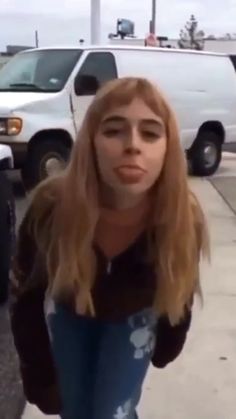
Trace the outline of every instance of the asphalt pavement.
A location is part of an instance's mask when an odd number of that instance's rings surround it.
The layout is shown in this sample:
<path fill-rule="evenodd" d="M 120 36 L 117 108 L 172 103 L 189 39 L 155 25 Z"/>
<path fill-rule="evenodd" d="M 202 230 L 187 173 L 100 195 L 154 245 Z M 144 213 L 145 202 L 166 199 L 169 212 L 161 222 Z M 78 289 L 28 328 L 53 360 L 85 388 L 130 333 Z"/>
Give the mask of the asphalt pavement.
<path fill-rule="evenodd" d="M 17 357 L 15 351 L 10 330 L 9 320 L 7 306 L 1 307 L 0 305 L 0 419 L 18 419 L 21 415 L 25 403 L 18 369 Z"/>
<path fill-rule="evenodd" d="M 20 378 L 18 366 L 18 361 L 10 331 L 10 326 L 7 303 L 6 305 L 0 307 L 0 419 L 18 419 L 20 418 L 25 405 L 25 401 Z M 25 205 L 22 187 L 18 176 L 13 176 L 14 180 L 14 186 L 15 196 L 17 200 L 17 214 L 18 224 L 23 214 Z"/>
<path fill-rule="evenodd" d="M 236 287 L 235 283 L 236 259 L 236 155 L 225 154 L 221 167 L 217 174 L 208 180 L 200 179 L 191 179 L 190 184 L 199 196 L 208 218 L 212 240 L 212 267 L 202 265 L 202 272 L 205 303 L 203 310 L 196 306 L 194 320 L 185 350 L 179 359 L 163 371 L 150 369 L 144 388 L 143 398 L 140 407 L 140 419 L 212 419 L 235 419 L 236 359 L 235 361 L 236 331 L 235 321 L 236 315 Z M 17 371 L 17 359 L 13 348 L 6 308 L 1 308 L 0 313 L 0 419 L 18 419 L 23 402 L 21 385 Z M 20 184 L 16 182 L 17 211 L 20 220 L 26 207 Z M 24 412 L 24 419 L 42 419 L 47 417 L 40 414 L 33 406 L 27 405 Z"/>

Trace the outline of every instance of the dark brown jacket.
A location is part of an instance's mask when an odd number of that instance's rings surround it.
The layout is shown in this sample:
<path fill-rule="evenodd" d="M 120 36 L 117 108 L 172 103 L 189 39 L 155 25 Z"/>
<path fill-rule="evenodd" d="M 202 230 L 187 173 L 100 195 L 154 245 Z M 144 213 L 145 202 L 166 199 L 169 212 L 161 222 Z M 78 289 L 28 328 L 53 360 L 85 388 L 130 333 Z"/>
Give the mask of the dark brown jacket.
<path fill-rule="evenodd" d="M 45 414 L 58 414 L 60 410 L 60 400 L 57 383 L 57 379 L 50 347 L 48 334 L 45 322 L 43 306 L 45 293 L 47 286 L 47 276 L 44 258 L 40 255 L 33 239 L 28 233 L 28 213 L 19 230 L 18 244 L 12 281 L 11 322 L 15 345 L 19 356 L 20 368 L 25 394 L 28 401 L 37 405 Z M 125 252 L 113 260 L 111 269 L 107 270 L 107 263 L 101 252 L 97 251 L 98 268 L 96 282 L 92 293 L 97 317 L 105 320 L 117 321 L 147 307 L 152 306 L 156 283 L 152 268 L 148 263 L 145 257 L 147 246 L 144 234 Z M 156 328 L 157 342 L 152 361 L 154 366 L 162 368 L 175 359 L 180 353 L 184 345 L 191 320 L 191 312 L 186 309 L 186 316 L 178 326 L 172 327 L 169 322 L 168 318 L 163 316 L 159 320 Z"/>

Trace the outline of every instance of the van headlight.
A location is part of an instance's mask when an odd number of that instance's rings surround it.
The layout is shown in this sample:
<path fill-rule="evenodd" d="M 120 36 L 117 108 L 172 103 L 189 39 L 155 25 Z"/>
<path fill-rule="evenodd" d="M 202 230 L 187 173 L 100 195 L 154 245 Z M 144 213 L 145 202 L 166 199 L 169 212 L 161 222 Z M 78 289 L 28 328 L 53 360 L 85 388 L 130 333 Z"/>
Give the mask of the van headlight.
<path fill-rule="evenodd" d="M 21 132 L 22 128 L 22 119 L 18 118 L 0 118 L 0 135 L 4 135 L 13 136 L 17 135 Z"/>

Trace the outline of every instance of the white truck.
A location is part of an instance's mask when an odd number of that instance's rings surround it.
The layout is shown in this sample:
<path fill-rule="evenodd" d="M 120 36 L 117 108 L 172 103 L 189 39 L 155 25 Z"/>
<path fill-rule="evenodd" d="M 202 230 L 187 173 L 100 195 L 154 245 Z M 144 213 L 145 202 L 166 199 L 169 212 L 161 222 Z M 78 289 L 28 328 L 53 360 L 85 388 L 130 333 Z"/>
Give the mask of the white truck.
<path fill-rule="evenodd" d="M 32 187 L 49 174 L 53 164 L 59 165 L 67 160 L 75 138 L 87 108 L 98 88 L 108 80 L 125 76 L 139 76 L 148 78 L 156 83 L 164 91 L 176 113 L 181 132 L 181 142 L 195 174 L 205 176 L 213 174 L 220 164 L 223 144 L 236 141 L 236 81 L 235 70 L 230 58 L 223 54 L 159 48 L 114 46 L 59 47 L 44 48 L 25 51 L 18 54 L 0 70 L 0 143 L 9 145 L 13 152 L 16 168 L 21 169 L 23 179 L 26 187 Z"/>

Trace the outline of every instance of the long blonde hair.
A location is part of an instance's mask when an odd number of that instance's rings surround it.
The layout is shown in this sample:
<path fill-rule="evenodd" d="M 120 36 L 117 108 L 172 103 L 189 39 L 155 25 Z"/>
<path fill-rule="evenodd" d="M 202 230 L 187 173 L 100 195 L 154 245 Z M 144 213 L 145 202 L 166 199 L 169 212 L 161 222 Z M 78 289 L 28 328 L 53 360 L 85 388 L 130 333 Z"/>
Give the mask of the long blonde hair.
<path fill-rule="evenodd" d="M 66 169 L 56 177 L 45 181 L 36 189 L 32 205 L 34 211 L 33 224 L 35 237 L 40 248 L 46 253 L 50 292 L 55 299 L 73 298 L 78 299 L 81 290 L 86 290 L 90 299 L 90 307 L 92 312 L 91 290 L 96 276 L 96 260 L 92 246 L 95 228 L 99 215 L 99 183 L 93 147 L 93 139 L 104 115 L 109 109 L 128 104 L 136 97 L 141 98 L 153 112 L 161 117 L 165 124 L 167 140 L 167 148 L 165 160 L 161 175 L 154 188 L 154 201 L 150 252 L 156 273 L 157 283 L 154 307 L 159 313 L 168 315 L 172 324 L 178 323 L 184 313 L 184 309 L 195 292 L 200 292 L 199 275 L 199 259 L 201 251 L 205 256 L 208 251 L 207 231 L 203 213 L 195 196 L 189 191 L 185 158 L 180 143 L 178 129 L 174 115 L 163 95 L 147 80 L 139 78 L 124 78 L 109 82 L 98 92 L 88 110 L 73 149 L 70 161 Z"/>

